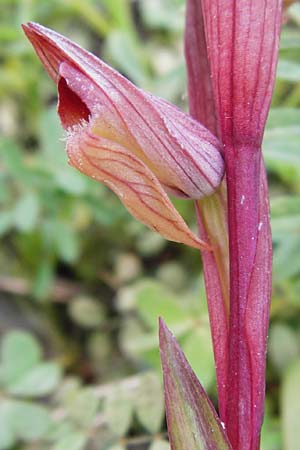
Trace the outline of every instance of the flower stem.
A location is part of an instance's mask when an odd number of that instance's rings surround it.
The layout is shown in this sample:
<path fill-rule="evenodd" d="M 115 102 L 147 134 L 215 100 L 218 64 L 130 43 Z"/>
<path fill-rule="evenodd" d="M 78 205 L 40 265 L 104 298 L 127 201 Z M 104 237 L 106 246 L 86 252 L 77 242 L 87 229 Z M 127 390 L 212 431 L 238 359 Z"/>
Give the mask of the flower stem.
<path fill-rule="evenodd" d="M 230 309 L 229 334 L 228 389 L 226 419 L 227 432 L 231 443 L 234 450 L 254 450 L 258 448 L 257 439 L 253 434 L 257 434 L 253 425 L 256 406 L 253 402 L 253 391 L 252 386 L 254 374 L 252 365 L 247 332 L 247 305 L 249 297 L 251 278 L 254 267 L 257 244 L 259 221 L 259 192 L 261 157 L 260 149 L 253 147 L 242 147 L 238 148 L 227 148 L 225 153 L 226 157 L 226 167 L 228 194 L 229 242 L 230 264 Z"/>

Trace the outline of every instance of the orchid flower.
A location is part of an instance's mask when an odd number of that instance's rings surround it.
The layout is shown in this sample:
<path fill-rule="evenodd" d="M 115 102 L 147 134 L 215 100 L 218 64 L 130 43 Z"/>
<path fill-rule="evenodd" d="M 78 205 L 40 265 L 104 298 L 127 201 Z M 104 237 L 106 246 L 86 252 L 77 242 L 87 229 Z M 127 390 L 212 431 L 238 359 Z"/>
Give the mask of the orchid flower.
<path fill-rule="evenodd" d="M 182 112 L 176 107 L 135 87 L 131 82 L 93 55 L 61 35 L 38 24 L 30 23 L 23 26 L 24 30 L 49 74 L 58 86 L 58 112 L 63 126 L 67 131 L 67 150 L 70 164 L 85 174 L 105 184 L 115 192 L 133 216 L 168 239 L 186 244 L 196 248 L 209 249 L 209 245 L 193 234 L 172 204 L 166 192 L 176 196 L 196 199 L 214 192 L 223 178 L 224 166 L 219 140 L 201 124 Z"/>
<path fill-rule="evenodd" d="M 185 46 L 187 66 L 190 115 L 185 114 L 169 103 L 144 92 L 93 55 L 59 34 L 32 22 L 24 26 L 24 30 L 49 74 L 58 86 L 58 112 L 63 126 L 67 132 L 67 148 L 70 164 L 87 175 L 105 184 L 115 192 L 133 216 L 168 239 L 201 249 L 216 366 L 220 420 L 176 342 L 164 324 L 160 320 L 160 342 L 168 427 L 172 450 L 226 449 L 241 450 L 258 450 L 264 407 L 265 359 L 271 285 L 271 239 L 267 182 L 261 149 L 264 128 L 271 100 L 277 61 L 282 8 L 282 0 L 187 0 Z M 171 202 L 167 194 L 194 200 L 199 228 L 199 237 L 192 233 Z"/>

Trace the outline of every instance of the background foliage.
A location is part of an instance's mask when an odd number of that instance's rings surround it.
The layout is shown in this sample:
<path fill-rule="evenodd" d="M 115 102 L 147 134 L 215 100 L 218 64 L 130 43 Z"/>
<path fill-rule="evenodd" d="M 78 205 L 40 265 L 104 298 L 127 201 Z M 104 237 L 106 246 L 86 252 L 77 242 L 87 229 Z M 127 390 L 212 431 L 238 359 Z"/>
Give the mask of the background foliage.
<path fill-rule="evenodd" d="M 185 72 L 182 45 L 184 22 L 184 0 L 63 0 L 1 0 L 0 31 L 0 203 L 1 207 L 0 226 L 1 252 L 0 257 L 0 450 L 79 450 L 170 449 L 166 437 L 159 359 L 157 347 L 157 316 L 161 315 L 177 336 L 194 369 L 215 402 L 215 380 L 205 295 L 200 275 L 201 264 L 198 252 L 165 241 L 129 217 L 117 198 L 102 186 L 78 173 L 67 165 L 62 132 L 55 111 L 55 89 L 20 29 L 20 24 L 29 20 L 37 21 L 61 32 L 102 57 L 141 87 L 187 108 Z M 263 435 L 262 450 L 298 450 L 300 440 L 300 301 L 300 80 L 300 4 L 296 2 L 286 12 L 282 38 L 276 88 L 264 143 L 264 149 L 270 181 L 274 248 L 274 289 L 271 316 L 267 380 L 267 410 Z M 192 203 L 176 201 L 176 205 L 194 227 L 194 217 Z"/>

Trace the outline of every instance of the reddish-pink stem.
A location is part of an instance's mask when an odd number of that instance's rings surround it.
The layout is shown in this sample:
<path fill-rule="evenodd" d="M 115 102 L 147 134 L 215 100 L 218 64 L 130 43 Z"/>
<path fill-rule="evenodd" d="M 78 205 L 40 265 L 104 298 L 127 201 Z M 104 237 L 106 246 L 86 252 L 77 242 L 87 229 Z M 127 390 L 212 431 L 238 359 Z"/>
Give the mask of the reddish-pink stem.
<path fill-rule="evenodd" d="M 230 262 L 230 302 L 228 388 L 226 416 L 225 421 L 229 438 L 234 450 L 254 450 L 259 448 L 259 442 L 254 443 L 252 433 L 254 429 L 252 425 L 254 405 L 252 391 L 252 377 L 256 375 L 251 370 L 251 357 L 247 332 L 247 303 L 249 299 L 249 292 L 251 277 L 254 266 L 257 244 L 259 217 L 259 191 L 261 154 L 258 148 L 242 147 L 238 148 L 227 148 L 225 153 L 228 195 L 229 240 Z M 249 441 L 249 430 L 251 430 L 251 438 Z"/>

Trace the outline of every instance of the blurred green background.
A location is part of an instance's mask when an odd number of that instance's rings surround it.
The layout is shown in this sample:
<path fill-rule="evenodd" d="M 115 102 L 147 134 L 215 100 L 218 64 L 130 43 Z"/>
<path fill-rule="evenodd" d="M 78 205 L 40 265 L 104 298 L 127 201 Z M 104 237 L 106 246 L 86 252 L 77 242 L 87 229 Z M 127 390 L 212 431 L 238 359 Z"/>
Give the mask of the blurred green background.
<path fill-rule="evenodd" d="M 114 195 L 102 186 L 78 173 L 67 165 L 62 132 L 56 113 L 56 90 L 20 29 L 20 24 L 30 20 L 37 21 L 66 35 L 103 58 L 138 85 L 187 109 L 185 69 L 183 54 L 184 0 L 0 0 L 0 240 L 0 450 L 106 450 L 143 449 L 168 450 L 157 345 L 157 316 L 162 315 L 179 340 L 194 369 L 212 398 L 216 402 L 214 367 L 199 253 L 183 246 L 167 242 L 132 219 Z M 262 450 L 298 450 L 300 439 L 300 67 L 300 4 L 296 2 L 285 13 L 276 88 L 264 142 L 264 150 L 270 181 L 274 251 L 274 283 L 268 355 L 266 415 L 263 433 Z M 176 201 L 176 206 L 194 228 L 195 221 L 192 202 Z"/>

